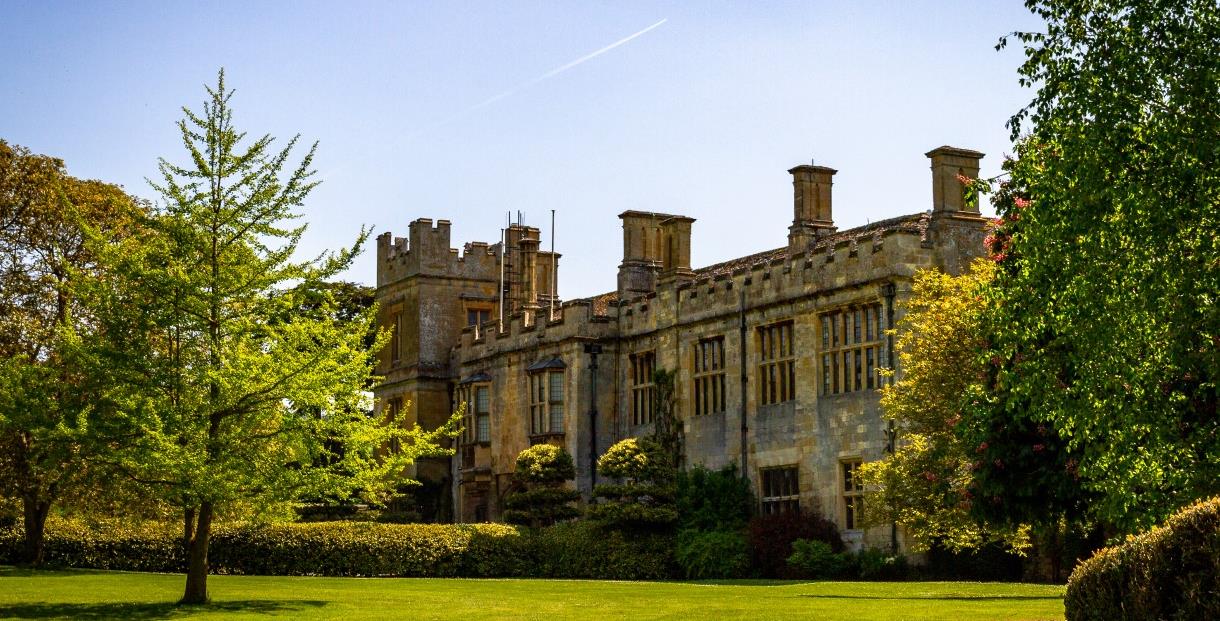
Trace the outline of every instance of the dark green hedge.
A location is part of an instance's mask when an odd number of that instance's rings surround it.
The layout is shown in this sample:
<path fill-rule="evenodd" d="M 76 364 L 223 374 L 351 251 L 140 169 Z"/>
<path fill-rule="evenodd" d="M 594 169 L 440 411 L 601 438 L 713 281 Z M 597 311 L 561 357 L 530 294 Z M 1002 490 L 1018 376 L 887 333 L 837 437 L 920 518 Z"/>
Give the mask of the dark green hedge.
<path fill-rule="evenodd" d="M 497 524 L 458 525 L 390 524 L 359 522 L 320 522 L 257 526 L 223 526 L 216 528 L 208 556 L 213 573 L 268 575 L 463 577 L 519 577 L 661 579 L 675 576 L 672 537 L 627 537 L 584 523 L 569 523 L 535 531 Z M 51 566 L 179 573 L 186 567 L 179 531 L 170 527 L 88 526 L 75 521 L 53 520 L 47 524 L 46 561 Z M 0 530 L 0 565 L 19 561 L 22 541 L 19 528 Z"/>
<path fill-rule="evenodd" d="M 1175 620 L 1220 619 L 1220 496 L 1191 506 L 1168 519 L 1164 525 L 1132 538 L 1120 545 L 1103 549 L 1076 568 L 1069 580 L 1065 599 L 1066 615 L 1069 621 Z"/>

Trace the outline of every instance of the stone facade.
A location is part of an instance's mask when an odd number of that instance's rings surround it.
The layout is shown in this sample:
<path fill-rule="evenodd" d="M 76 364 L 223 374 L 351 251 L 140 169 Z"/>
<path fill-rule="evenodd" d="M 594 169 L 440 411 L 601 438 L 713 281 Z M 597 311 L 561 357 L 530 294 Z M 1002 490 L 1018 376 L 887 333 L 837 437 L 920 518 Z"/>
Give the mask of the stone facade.
<path fill-rule="evenodd" d="M 956 274 L 983 250 L 986 221 L 965 197 L 958 176 L 976 177 L 982 153 L 943 146 L 931 152 L 933 209 L 838 232 L 832 221 L 833 168 L 806 165 L 793 168 L 794 216 L 786 246 L 700 269 L 690 267 L 692 217 L 634 211 L 621 213 L 624 247 L 616 291 L 551 306 L 549 296 L 559 258 L 538 250 L 538 230 L 514 224 L 499 244 L 468 243 L 461 256 L 449 246 L 449 222 L 423 219 L 411 223 L 409 240 L 378 237 L 378 295 L 384 325 L 399 336 L 381 357 L 379 408 L 401 407 L 399 399 L 412 401 L 411 417 L 426 426 L 437 424 L 461 403 L 467 403 L 467 429 L 452 460 L 420 463 L 417 475 L 450 492 L 451 504 L 435 515 L 460 521 L 495 520 L 500 516 L 518 452 L 536 442 L 564 445 L 577 463 L 576 488 L 587 497 L 596 480 L 595 459 L 617 440 L 650 432 L 650 369 L 676 370 L 677 413 L 682 420 L 685 463 L 717 468 L 734 462 L 746 472 L 763 511 L 816 511 L 836 521 L 850 541 L 888 546 L 892 535 L 888 528 L 865 533 L 854 527 L 851 467 L 883 456 L 888 431 L 879 411 L 880 368 L 889 366 L 893 338 L 884 333 L 899 315 L 917 269 L 936 267 Z M 595 363 L 589 346 L 601 349 Z"/>

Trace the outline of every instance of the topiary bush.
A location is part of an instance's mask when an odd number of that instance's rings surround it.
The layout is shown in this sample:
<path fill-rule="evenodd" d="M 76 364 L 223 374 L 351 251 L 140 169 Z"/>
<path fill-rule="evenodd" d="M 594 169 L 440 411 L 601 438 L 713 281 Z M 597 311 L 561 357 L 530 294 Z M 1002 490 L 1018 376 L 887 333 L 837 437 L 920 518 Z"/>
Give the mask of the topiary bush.
<path fill-rule="evenodd" d="M 632 438 L 615 443 L 598 461 L 598 471 L 602 476 L 625 481 L 620 484 L 613 483 L 601 484 L 594 488 L 594 496 L 601 501 L 589 507 L 589 518 L 604 528 L 635 532 L 671 532 L 678 519 L 678 512 L 675 504 L 676 488 L 674 484 L 676 473 L 665 457 L 659 444 L 649 438 L 639 440 Z"/>
<path fill-rule="evenodd" d="M 523 450 L 517 457 L 514 478 L 524 489 L 510 494 L 505 498 L 506 511 L 504 515 L 505 521 L 537 528 L 580 516 L 580 511 L 571 504 L 581 497 L 575 490 L 563 488 L 564 484 L 575 476 L 574 463 L 570 454 L 563 448 L 548 444 L 538 444 Z"/>
<path fill-rule="evenodd" d="M 1103 549 L 1076 568 L 1069 579 L 1065 599 L 1067 621 L 1112 621 L 1146 619 L 1184 620 L 1191 619 L 1220 619 L 1220 496 L 1193 505 L 1172 516 L 1161 526 L 1140 535 L 1131 537 L 1123 544 Z"/>
<path fill-rule="evenodd" d="M 695 579 L 730 578 L 742 578 L 748 575 L 750 568 L 750 560 L 748 547 L 745 535 L 740 531 L 707 531 L 683 530 L 678 536 L 675 554 L 676 560 L 685 577 Z"/>

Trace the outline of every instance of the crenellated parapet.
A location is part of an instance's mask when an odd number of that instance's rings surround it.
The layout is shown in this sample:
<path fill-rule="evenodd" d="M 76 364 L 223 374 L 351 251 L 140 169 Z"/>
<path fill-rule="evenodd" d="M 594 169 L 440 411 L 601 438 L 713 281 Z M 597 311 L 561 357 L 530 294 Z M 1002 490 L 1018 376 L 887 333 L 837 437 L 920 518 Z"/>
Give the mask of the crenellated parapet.
<path fill-rule="evenodd" d="M 408 238 L 395 237 L 388 231 L 377 236 L 377 286 L 383 286 L 413 276 L 429 276 L 476 280 L 493 280 L 499 278 L 499 265 L 500 243 L 490 244 L 483 242 L 467 242 L 461 251 L 451 247 L 450 221 L 441 219 L 434 222 L 428 218 L 420 218 L 410 223 Z"/>
<path fill-rule="evenodd" d="M 548 317 L 548 313 L 540 313 L 535 321 L 527 321 L 528 317 L 526 313 L 515 313 L 507 317 L 501 330 L 497 321 L 489 321 L 479 326 L 469 326 L 462 331 L 461 341 L 454 351 L 457 364 L 465 364 L 507 353 L 532 350 L 541 345 L 557 343 L 576 338 L 585 339 L 599 339 L 612 338 L 615 332 L 612 318 L 608 316 L 596 298 L 585 298 L 565 302 L 557 307 L 553 317 Z"/>

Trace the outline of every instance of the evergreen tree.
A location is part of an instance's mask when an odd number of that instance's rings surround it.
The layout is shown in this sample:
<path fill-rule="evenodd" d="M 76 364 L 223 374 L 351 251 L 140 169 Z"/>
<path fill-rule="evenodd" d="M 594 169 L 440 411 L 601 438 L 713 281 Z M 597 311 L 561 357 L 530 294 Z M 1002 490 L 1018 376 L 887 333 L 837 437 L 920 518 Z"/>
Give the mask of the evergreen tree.
<path fill-rule="evenodd" d="M 304 226 L 292 226 L 298 208 L 316 185 L 311 168 L 316 144 L 292 168 L 288 165 L 298 138 L 277 149 L 269 135 L 242 146 L 247 136 L 234 127 L 222 70 L 200 113 L 185 108 L 179 128 L 189 161 L 180 166 L 162 158 L 156 188 L 164 201 L 146 223 L 147 234 L 106 251 L 117 278 L 96 281 L 92 297 L 106 325 L 90 349 L 97 367 L 110 373 L 112 389 L 102 398 L 106 410 L 97 422 L 117 442 L 112 466 L 184 509 L 184 535 L 190 545 L 184 603 L 206 603 L 209 541 L 216 512 L 232 506 L 274 507 L 298 498 L 360 491 L 373 498 L 392 489 L 396 477 L 415 457 L 442 453 L 437 441 L 452 433 L 455 421 L 435 432 L 401 428 L 396 420 L 381 424 L 369 415 L 371 405 L 364 390 L 374 362 L 374 351 L 363 343 L 374 316 L 370 307 L 342 317 L 329 280 L 350 265 L 368 235 L 363 231 L 352 247 L 308 261 L 294 260 Z"/>

